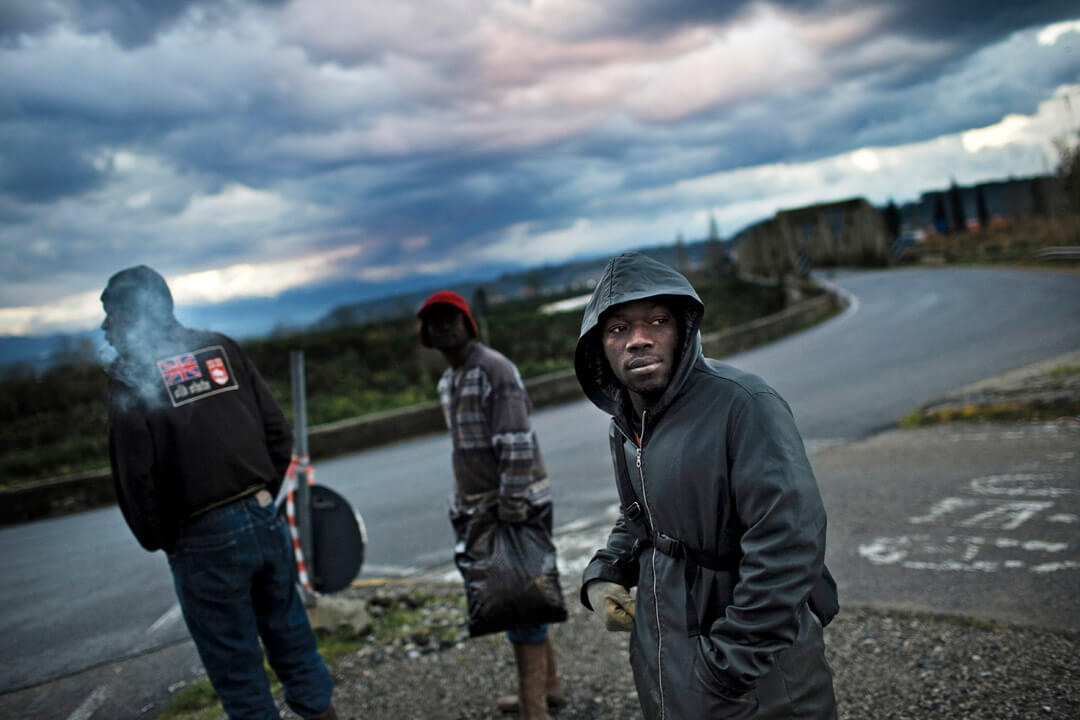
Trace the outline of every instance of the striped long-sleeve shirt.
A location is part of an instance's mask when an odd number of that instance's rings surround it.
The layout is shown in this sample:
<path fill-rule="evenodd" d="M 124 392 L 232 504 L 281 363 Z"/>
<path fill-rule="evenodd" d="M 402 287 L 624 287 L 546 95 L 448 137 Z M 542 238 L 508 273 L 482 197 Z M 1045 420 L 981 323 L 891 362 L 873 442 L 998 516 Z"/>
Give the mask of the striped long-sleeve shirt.
<path fill-rule="evenodd" d="M 500 353 L 477 342 L 461 368 L 448 368 L 438 383 L 438 391 L 453 445 L 453 462 L 456 494 L 460 501 L 482 493 L 494 491 L 507 498 L 530 498 L 534 503 L 550 499 L 546 483 L 535 485 L 546 478 L 546 472 L 529 416 L 531 404 L 517 368 Z"/>

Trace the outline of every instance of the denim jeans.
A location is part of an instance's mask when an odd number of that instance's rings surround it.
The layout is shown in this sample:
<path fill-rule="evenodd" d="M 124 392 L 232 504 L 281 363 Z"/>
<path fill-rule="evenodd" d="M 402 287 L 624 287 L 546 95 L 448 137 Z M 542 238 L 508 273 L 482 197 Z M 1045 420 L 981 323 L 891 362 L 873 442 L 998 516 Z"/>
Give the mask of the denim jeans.
<path fill-rule="evenodd" d="M 209 678 L 231 720 L 277 720 L 280 715 L 273 701 L 263 663 L 262 641 L 268 661 L 284 687 L 285 699 L 291 709 L 303 718 L 317 718 L 329 708 L 333 687 L 332 678 L 317 651 L 316 642 L 296 586 L 296 570 L 286 526 L 275 514 L 273 502 L 264 506 L 252 496 L 202 514 L 184 527 L 169 561 L 183 615 Z"/>
<path fill-rule="evenodd" d="M 512 629 L 506 632 L 507 637 L 512 644 L 517 645 L 538 645 L 545 644 L 548 640 L 548 636 L 547 632 L 548 624 L 544 623 L 545 624 L 520 626 Z"/>

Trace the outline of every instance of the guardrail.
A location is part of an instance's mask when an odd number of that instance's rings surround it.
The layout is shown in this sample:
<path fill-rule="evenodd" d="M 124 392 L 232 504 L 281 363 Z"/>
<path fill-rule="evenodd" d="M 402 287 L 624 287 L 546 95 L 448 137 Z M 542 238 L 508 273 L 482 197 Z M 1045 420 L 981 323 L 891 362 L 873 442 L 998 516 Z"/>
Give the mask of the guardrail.
<path fill-rule="evenodd" d="M 438 401 L 313 426 L 309 431 L 309 454 L 315 459 L 344 454 L 420 436 L 445 431 L 445 422 Z M 0 489 L 0 526 L 70 513 L 115 503 L 115 494 L 110 472 L 108 468 L 6 489 Z M 812 326 L 846 303 L 846 298 L 832 290 L 825 294 L 797 303 L 782 311 L 739 326 L 702 336 L 702 344 L 705 354 L 711 357 L 722 357 L 740 352 Z M 534 407 L 538 408 L 585 398 L 572 369 L 528 379 L 525 384 Z"/>
<path fill-rule="evenodd" d="M 1080 261 L 1080 246 L 1057 246 L 1053 247 L 1049 247 L 1038 250 L 1036 254 L 1039 259 L 1062 261 Z"/>

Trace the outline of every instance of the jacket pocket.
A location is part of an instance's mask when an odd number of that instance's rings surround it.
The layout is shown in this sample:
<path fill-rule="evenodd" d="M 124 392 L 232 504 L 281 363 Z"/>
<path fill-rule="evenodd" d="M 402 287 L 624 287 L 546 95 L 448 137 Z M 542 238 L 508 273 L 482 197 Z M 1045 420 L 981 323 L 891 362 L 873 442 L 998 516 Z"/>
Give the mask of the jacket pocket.
<path fill-rule="evenodd" d="M 822 628 L 819 618 L 804 605 L 800 611 L 800 630 L 795 642 L 792 646 L 776 655 L 776 668 L 782 675 L 787 692 L 793 707 L 814 707 L 819 705 L 826 706 L 833 703 L 831 685 L 832 672 L 826 660 Z"/>
<path fill-rule="evenodd" d="M 716 677 L 702 648 L 709 640 L 699 637 L 694 650 L 691 671 L 698 702 L 701 706 L 700 717 L 717 718 L 744 718 L 753 717 L 758 707 L 758 700 L 756 688 L 752 688 L 742 691 L 724 684 Z"/>

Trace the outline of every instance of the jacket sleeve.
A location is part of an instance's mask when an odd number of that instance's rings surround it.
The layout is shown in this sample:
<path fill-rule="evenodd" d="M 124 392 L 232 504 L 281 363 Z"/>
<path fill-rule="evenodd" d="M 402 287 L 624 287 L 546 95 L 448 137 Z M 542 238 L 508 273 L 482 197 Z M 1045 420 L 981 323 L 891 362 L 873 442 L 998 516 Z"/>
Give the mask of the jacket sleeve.
<path fill-rule="evenodd" d="M 634 534 L 627 526 L 625 517 L 620 506 L 620 513 L 610 534 L 606 546 L 597 551 L 583 573 L 582 586 L 580 593 L 580 600 L 585 607 L 591 609 L 585 589 L 591 580 L 602 580 L 619 583 L 628 589 L 638 584 L 639 576 L 638 558 L 640 551 Z M 620 471 L 617 453 L 622 452 L 622 443 L 615 438 L 621 438 L 613 422 L 608 426 L 609 442 L 614 472 L 617 478 Z M 620 505 L 625 507 L 627 499 L 622 497 L 621 483 L 617 481 L 616 485 L 620 488 Z"/>
<path fill-rule="evenodd" d="M 608 538 L 607 545 L 596 552 L 583 573 L 580 600 L 585 607 L 592 610 L 586 592 L 587 584 L 594 580 L 602 580 L 617 583 L 629 589 L 638 583 L 639 570 L 635 538 L 626 526 L 624 518 L 621 511 Z"/>
<path fill-rule="evenodd" d="M 486 409 L 491 436 L 492 450 L 495 456 L 499 482 L 499 496 L 504 499 L 521 500 L 527 496 L 529 485 L 537 479 L 533 474 L 537 455 L 535 434 L 531 427 L 529 415 L 530 407 L 528 395 L 516 372 L 512 370 L 507 377 L 486 377 L 482 391 L 485 396 L 483 403 Z"/>
<path fill-rule="evenodd" d="M 155 478 L 153 441 L 145 415 L 133 395 L 117 382 L 113 382 L 110 391 L 109 424 L 109 445 L 110 463 L 116 496 L 124 519 L 140 544 L 148 551 L 163 549 L 171 553 L 174 544 L 177 530 L 175 520 L 169 511 Z"/>
<path fill-rule="evenodd" d="M 744 529 L 740 542 L 742 556 L 730 606 L 699 640 L 699 650 L 718 685 L 733 693 L 748 691 L 770 669 L 776 652 L 792 646 L 798 634 L 799 609 L 821 576 L 825 550 L 826 517 L 819 491 L 788 404 L 768 390 L 748 396 L 743 404 L 733 410 L 728 429 L 728 463 L 735 510 Z"/>
<path fill-rule="evenodd" d="M 286 471 L 291 461 L 293 442 L 293 436 L 290 424 L 255 366 L 244 352 L 243 357 L 248 370 L 253 393 L 260 411 L 268 452 L 275 470 L 275 484 L 268 490 L 276 496 L 281 486 Z"/>

